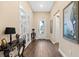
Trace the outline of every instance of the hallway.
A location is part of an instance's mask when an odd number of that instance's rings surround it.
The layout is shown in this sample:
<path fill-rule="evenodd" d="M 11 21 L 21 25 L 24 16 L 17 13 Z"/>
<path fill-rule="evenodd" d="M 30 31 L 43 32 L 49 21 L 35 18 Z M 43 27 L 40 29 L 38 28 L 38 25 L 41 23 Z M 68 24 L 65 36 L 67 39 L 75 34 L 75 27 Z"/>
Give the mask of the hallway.
<path fill-rule="evenodd" d="M 7 53 L 6 51 L 6 53 L 10 58 L 10 54 L 13 57 L 19 56 L 30 57 L 63 57 L 79 57 L 79 26 L 79 2 L 77 1 L 0 1 L 0 32 L 0 57 L 5 57 L 4 51 L 6 50 L 10 51 Z M 31 35 L 34 34 L 34 35 L 37 40 L 33 41 L 30 39 L 35 38 Z M 10 48 L 11 46 L 12 48 L 11 50 Z M 16 48 L 17 49 L 12 49 L 14 48 Z M 34 31 L 31 30 L 34 29 Z M 13 52 L 12 53 L 12 54 L 9 53 Z M 55 44 L 58 43 L 57 45 Z M 6 47 L 8 48 L 3 48 Z M 7 30 L 8 28 L 8 32 Z M 17 35 L 18 33 L 18 37 Z M 19 49 L 18 47 L 19 45 Z M 24 54 L 23 52 L 24 50 Z M 48 39 L 50 40 L 47 40 Z M 10 43 L 12 44 L 9 44 Z M 14 45 L 16 46 L 13 46 Z"/>
<path fill-rule="evenodd" d="M 29 46 L 25 49 L 24 53 L 24 57 L 61 57 L 61 55 L 57 50 L 50 40 L 40 39 L 38 40 L 33 41 L 29 44 L 31 45 L 27 45 Z"/>

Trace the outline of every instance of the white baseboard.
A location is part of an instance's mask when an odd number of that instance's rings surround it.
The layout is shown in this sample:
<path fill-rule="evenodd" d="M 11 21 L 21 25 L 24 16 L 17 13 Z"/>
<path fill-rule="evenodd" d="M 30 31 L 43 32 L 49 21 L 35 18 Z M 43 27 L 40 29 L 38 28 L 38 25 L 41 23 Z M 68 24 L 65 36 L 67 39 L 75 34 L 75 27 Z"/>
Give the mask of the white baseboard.
<path fill-rule="evenodd" d="M 36 40 L 41 39 L 50 40 L 47 38 L 36 38 Z"/>
<path fill-rule="evenodd" d="M 26 45 L 25 48 L 27 48 L 27 46 L 31 43 L 31 39 Z"/>
<path fill-rule="evenodd" d="M 67 57 L 61 49 L 58 49 L 58 50 L 63 57 Z"/>
<path fill-rule="evenodd" d="M 53 42 L 50 38 L 50 40 L 53 44 L 57 43 L 54 41 Z"/>
<path fill-rule="evenodd" d="M 61 49 L 59 48 L 58 50 L 63 57 L 67 57 Z M 56 42 L 51 40 L 50 40 L 54 45 Z"/>

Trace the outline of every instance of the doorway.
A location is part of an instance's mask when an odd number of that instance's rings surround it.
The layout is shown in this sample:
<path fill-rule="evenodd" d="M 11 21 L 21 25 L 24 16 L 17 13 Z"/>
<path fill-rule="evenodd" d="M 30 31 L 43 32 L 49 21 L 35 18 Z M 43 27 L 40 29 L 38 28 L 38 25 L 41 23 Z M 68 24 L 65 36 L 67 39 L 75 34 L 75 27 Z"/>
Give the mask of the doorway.
<path fill-rule="evenodd" d="M 60 13 L 59 12 L 55 14 L 53 22 L 53 40 L 54 38 L 55 42 L 59 42 L 59 40 L 58 40 L 61 36 L 61 25 L 60 21 L 61 23 L 60 17 Z"/>

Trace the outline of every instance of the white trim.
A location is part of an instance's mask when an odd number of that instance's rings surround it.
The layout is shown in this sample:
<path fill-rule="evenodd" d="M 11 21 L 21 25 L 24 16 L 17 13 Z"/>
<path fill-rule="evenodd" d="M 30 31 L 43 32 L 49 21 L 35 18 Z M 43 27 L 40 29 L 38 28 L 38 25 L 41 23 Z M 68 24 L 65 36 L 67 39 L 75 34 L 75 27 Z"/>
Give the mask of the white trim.
<path fill-rule="evenodd" d="M 58 49 L 58 50 L 63 57 L 67 57 L 61 49 Z"/>
<path fill-rule="evenodd" d="M 59 48 L 58 50 L 63 57 L 67 57 L 61 49 Z M 50 38 L 50 40 L 53 44 L 57 43 L 54 41 L 53 42 Z"/>
<path fill-rule="evenodd" d="M 37 38 L 36 36 L 36 39 L 43 39 L 50 40 L 50 38 Z"/>
<path fill-rule="evenodd" d="M 27 42 L 25 48 L 27 48 L 27 46 L 31 43 L 31 39 L 28 43 Z"/>
<path fill-rule="evenodd" d="M 57 42 L 50 39 L 50 41 L 54 44 Z"/>

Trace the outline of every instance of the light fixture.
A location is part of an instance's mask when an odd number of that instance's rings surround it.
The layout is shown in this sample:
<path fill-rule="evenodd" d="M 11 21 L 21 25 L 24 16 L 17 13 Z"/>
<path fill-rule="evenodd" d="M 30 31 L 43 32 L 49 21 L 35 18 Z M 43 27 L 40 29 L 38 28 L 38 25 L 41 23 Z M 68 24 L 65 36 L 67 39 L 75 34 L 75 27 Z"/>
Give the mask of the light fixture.
<path fill-rule="evenodd" d="M 44 5 L 42 4 L 40 4 L 40 8 L 43 8 Z"/>
<path fill-rule="evenodd" d="M 12 34 L 15 34 L 16 32 L 14 27 L 6 27 L 5 32 L 5 34 L 10 34 L 10 44 L 12 44 Z"/>

